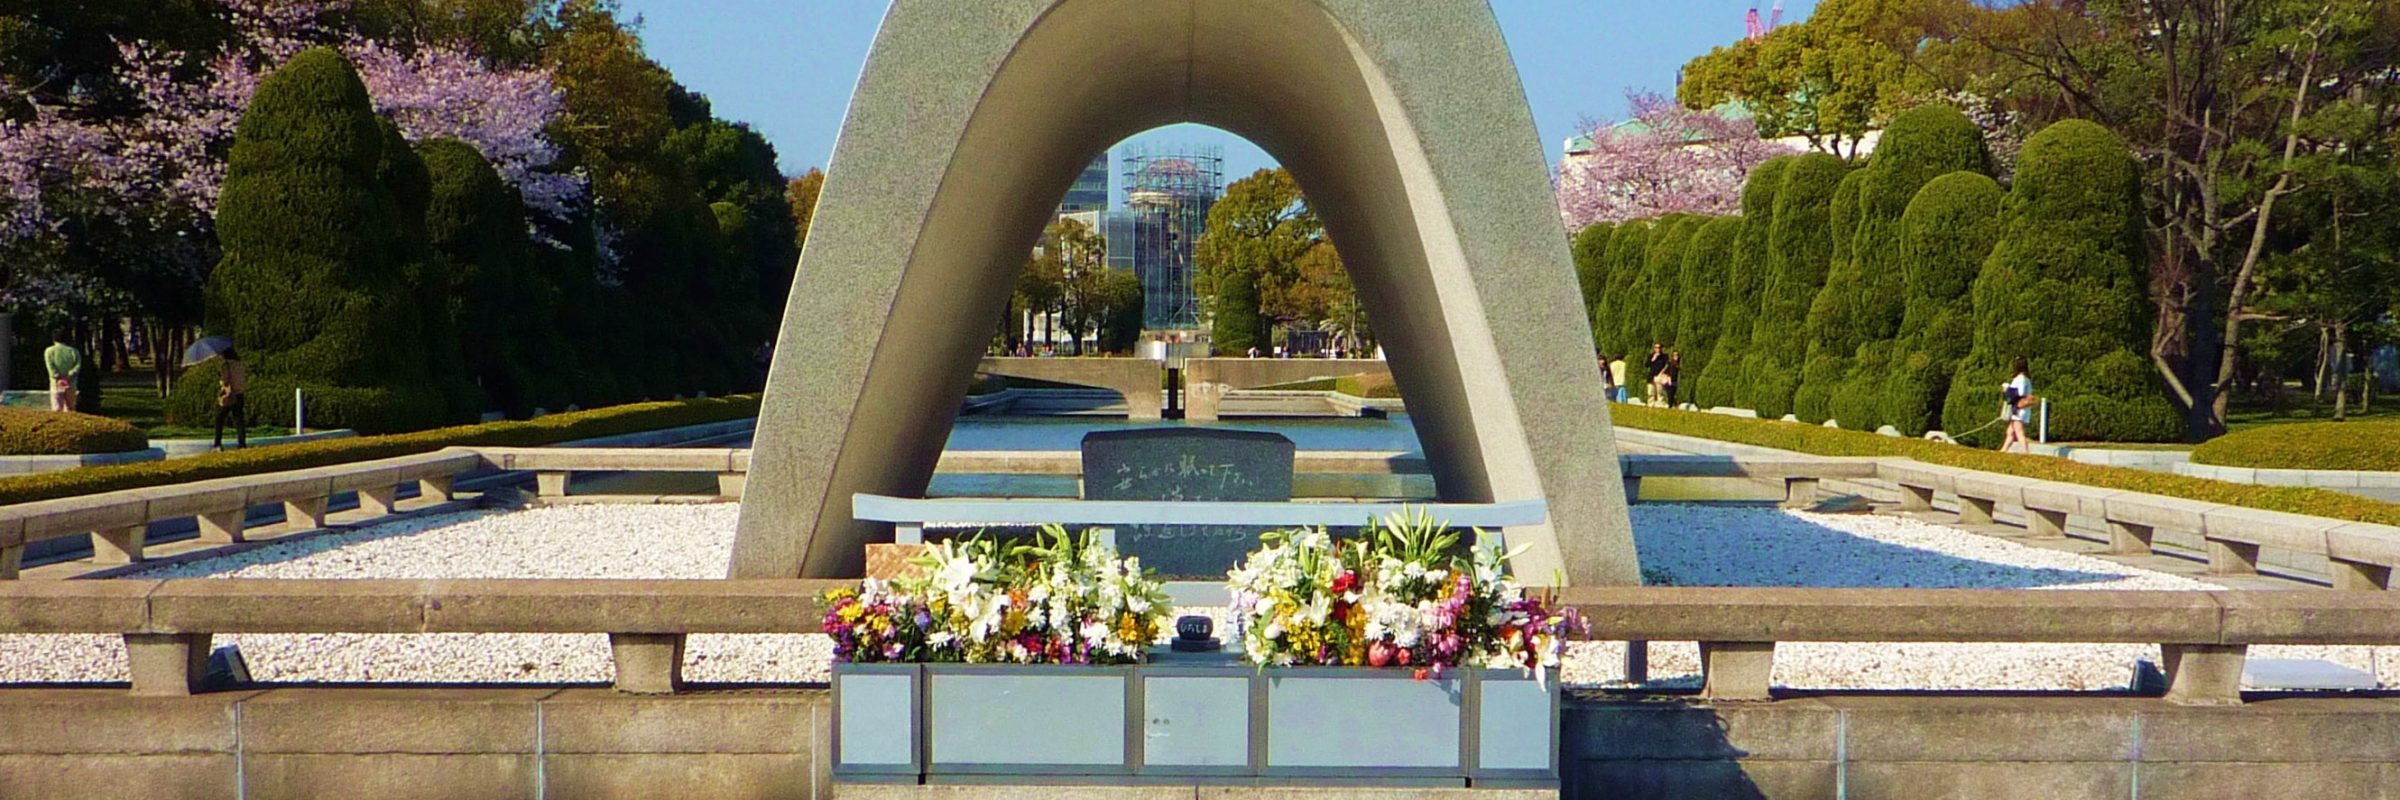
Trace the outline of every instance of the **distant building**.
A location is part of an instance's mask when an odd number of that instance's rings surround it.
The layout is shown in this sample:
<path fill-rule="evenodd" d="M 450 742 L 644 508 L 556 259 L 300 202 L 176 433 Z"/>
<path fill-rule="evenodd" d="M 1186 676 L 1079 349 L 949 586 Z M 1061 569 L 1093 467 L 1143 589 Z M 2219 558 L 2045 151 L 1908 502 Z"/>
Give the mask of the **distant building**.
<path fill-rule="evenodd" d="M 1142 285 L 1145 297 L 1144 327 L 1155 330 L 1187 330 L 1199 328 L 1199 311 L 1193 287 L 1194 270 L 1192 248 L 1205 228 L 1208 210 L 1223 190 L 1223 159 L 1220 147 L 1193 147 L 1170 153 L 1140 152 L 1121 159 L 1125 192 L 1125 211 L 1108 219 L 1106 228 L 1109 264 L 1133 268 Z"/>
<path fill-rule="evenodd" d="M 1059 208 L 1059 215 L 1064 216 L 1085 212 L 1106 212 L 1110 195 L 1109 175 L 1110 171 L 1109 152 L 1103 151 L 1090 162 L 1065 195 Z"/>

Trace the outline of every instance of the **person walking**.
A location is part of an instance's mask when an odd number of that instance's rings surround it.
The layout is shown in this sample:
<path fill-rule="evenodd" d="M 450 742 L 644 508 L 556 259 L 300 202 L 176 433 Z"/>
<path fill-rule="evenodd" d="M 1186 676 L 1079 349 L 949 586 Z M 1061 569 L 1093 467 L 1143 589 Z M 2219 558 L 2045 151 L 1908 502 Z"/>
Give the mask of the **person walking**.
<path fill-rule="evenodd" d="M 2013 376 L 2002 388 L 2004 402 L 2002 413 L 2008 422 L 2001 452 L 2007 452 L 2011 446 L 2020 446 L 2025 454 L 2031 455 L 2031 442 L 2026 432 L 2026 424 L 2031 421 L 2033 407 L 2037 401 L 2033 393 L 2033 386 L 2029 374 L 2029 361 L 2023 357 L 2017 357 L 2012 364 Z"/>
<path fill-rule="evenodd" d="M 228 347 L 221 355 L 221 364 L 215 421 L 214 449 L 223 450 L 223 435 L 229 420 L 233 423 L 237 437 L 237 448 L 246 448 L 246 435 L 247 423 L 245 397 L 247 385 L 247 369 L 236 350 Z"/>
<path fill-rule="evenodd" d="M 53 337 L 54 343 L 44 350 L 43 357 L 49 381 L 49 394 L 51 410 L 55 412 L 72 412 L 76 410 L 78 398 L 76 388 L 82 366 L 81 354 L 73 347 L 64 342 L 66 335 L 62 332 Z"/>
<path fill-rule="evenodd" d="M 1646 364 L 1649 377 L 1648 394 L 1646 400 L 1647 404 L 1653 406 L 1661 406 L 1664 392 L 1665 371 L 1669 364 L 1669 359 L 1661 343 L 1654 342 Z"/>
<path fill-rule="evenodd" d="M 1609 362 L 1608 369 L 1610 376 L 1610 383 L 1614 388 L 1614 401 L 1620 403 L 1625 403 L 1629 401 L 1629 395 L 1628 388 L 1625 384 L 1627 369 L 1626 356 L 1620 355 Z"/>
<path fill-rule="evenodd" d="M 1615 400 L 1615 384 L 1610 366 L 1610 360 L 1604 352 L 1596 355 L 1599 366 L 1604 400 Z"/>
<path fill-rule="evenodd" d="M 1673 408 L 1677 406 L 1677 397 L 1681 366 L 1680 350 L 1671 352 L 1661 374 L 1665 403 L 1666 407 Z"/>

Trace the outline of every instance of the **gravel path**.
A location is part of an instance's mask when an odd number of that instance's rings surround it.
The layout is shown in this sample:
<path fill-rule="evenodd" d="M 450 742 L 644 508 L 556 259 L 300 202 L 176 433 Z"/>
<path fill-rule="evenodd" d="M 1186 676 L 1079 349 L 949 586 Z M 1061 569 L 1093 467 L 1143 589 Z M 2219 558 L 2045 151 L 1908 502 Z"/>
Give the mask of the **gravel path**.
<path fill-rule="evenodd" d="M 1646 504 L 1633 507 L 1637 547 L 1648 572 L 1679 585 L 2200 590 L 2221 587 L 2084 556 L 2024 546 L 1924 522 L 1887 516 L 1813 514 L 1758 507 Z M 479 511 L 418 518 L 144 571 L 139 577 L 365 578 L 719 578 L 729 558 L 736 505 L 687 506 L 571 505 L 516 512 Z M 606 636 L 591 634 L 318 635 L 224 635 L 217 643 L 239 644 L 256 678 L 267 681 L 604 682 L 611 678 Z M 1802 644 L 1778 647 L 1775 683 L 1796 688 L 2101 689 L 2125 686 L 2134 659 L 2159 657 L 2155 645 Z M 687 677 L 702 682 L 815 682 L 824 680 L 830 642 L 819 635 L 694 635 L 688 647 Z M 121 639 L 111 636 L 0 635 L 0 683 L 122 681 L 128 674 Z M 2255 657 L 2323 659 L 2374 672 L 2388 685 L 2400 685 L 2400 647 L 2258 647 Z M 1576 645 L 1566 672 L 1569 682 L 1588 684 L 1622 681 L 1622 644 L 1595 641 Z M 1653 685 L 1697 685 L 1697 647 L 1689 643 L 1657 642 L 1650 648 Z"/>

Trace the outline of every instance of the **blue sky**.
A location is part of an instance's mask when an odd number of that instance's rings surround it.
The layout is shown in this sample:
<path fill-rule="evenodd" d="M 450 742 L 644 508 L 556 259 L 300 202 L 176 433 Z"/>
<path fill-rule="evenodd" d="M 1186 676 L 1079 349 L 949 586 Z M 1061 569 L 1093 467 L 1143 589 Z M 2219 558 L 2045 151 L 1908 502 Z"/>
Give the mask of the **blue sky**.
<path fill-rule="evenodd" d="M 710 96 L 720 117 L 748 122 L 776 144 L 785 170 L 794 174 L 828 162 L 846 106 L 887 3 L 880 0 L 623 0 L 624 11 L 644 18 L 642 30 L 649 53 L 675 73 L 681 82 Z M 1491 0 L 1521 75 L 1546 150 L 1555 161 L 1559 142 L 1573 133 L 1579 118 L 1622 116 L 1628 87 L 1671 92 L 1677 69 L 1692 58 L 1741 37 L 1751 0 Z M 1136 136 L 1134 142 L 1158 145 L 1212 144 L 1224 147 L 1229 177 L 1238 177 L 1274 162 L 1265 152 L 1225 132 L 1184 124 Z M 1805 17 L 1817 0 L 1787 0 L 1786 23 Z"/>

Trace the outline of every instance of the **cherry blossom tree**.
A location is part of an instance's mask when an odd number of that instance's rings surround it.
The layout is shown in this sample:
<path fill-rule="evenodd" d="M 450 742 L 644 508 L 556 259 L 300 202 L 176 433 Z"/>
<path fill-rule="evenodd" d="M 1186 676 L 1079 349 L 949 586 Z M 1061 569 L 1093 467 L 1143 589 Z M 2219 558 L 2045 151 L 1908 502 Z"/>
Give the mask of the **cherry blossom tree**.
<path fill-rule="evenodd" d="M 1595 222 L 1618 222 L 1675 213 L 1726 215 L 1738 212 L 1741 189 L 1750 171 L 1770 158 L 1794 151 L 1790 147 L 1760 139 L 1753 121 L 1729 117 L 1719 112 L 1686 109 L 1667 96 L 1634 90 L 1628 94 L 1632 117 L 1619 123 L 1586 122 L 1589 150 L 1568 154 L 1560 164 L 1556 184 L 1559 205 L 1569 230 L 1579 230 Z"/>

